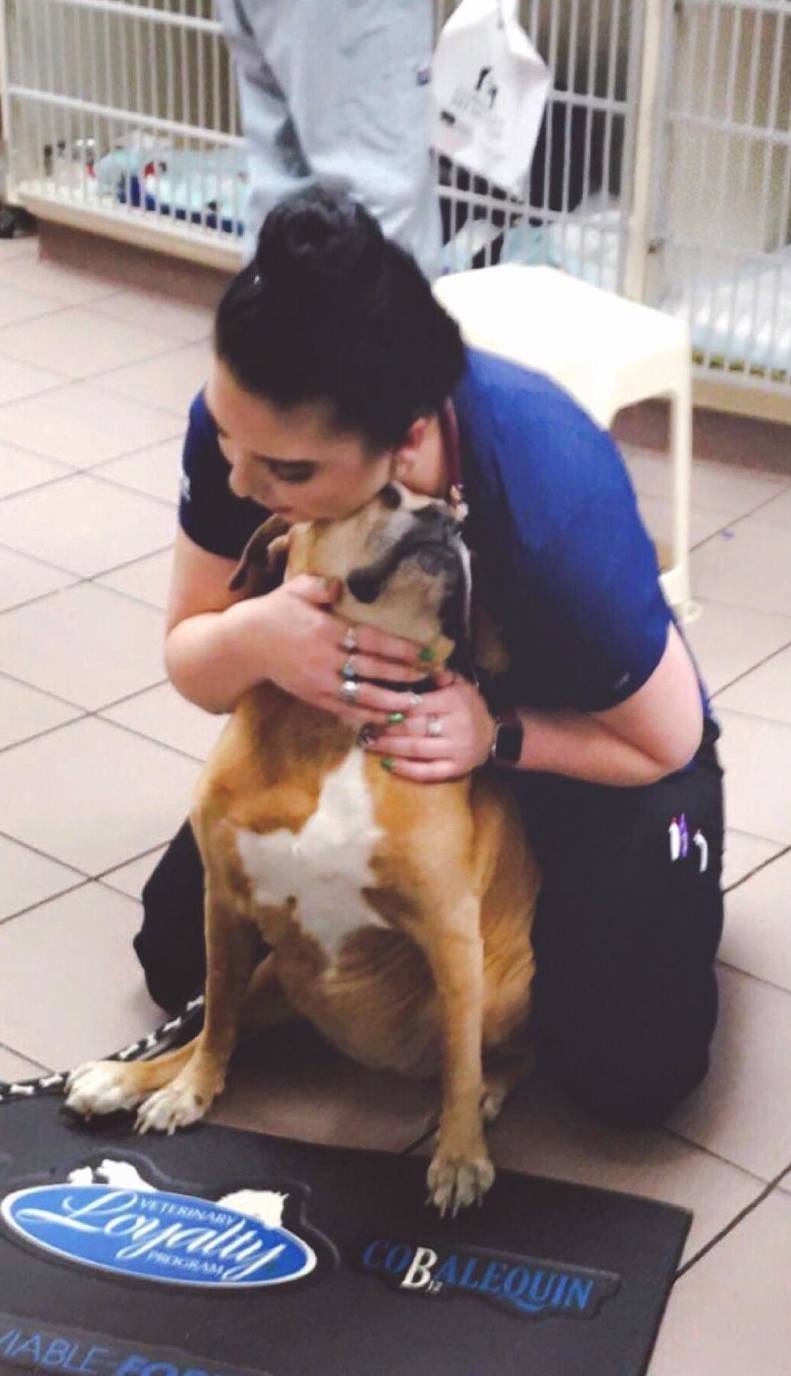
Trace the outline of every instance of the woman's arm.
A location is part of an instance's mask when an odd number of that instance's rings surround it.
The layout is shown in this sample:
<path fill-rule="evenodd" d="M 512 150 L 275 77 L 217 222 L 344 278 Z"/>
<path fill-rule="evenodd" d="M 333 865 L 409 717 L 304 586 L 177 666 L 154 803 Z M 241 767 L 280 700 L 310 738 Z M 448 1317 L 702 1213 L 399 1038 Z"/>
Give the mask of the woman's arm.
<path fill-rule="evenodd" d="M 553 773 L 607 785 L 628 787 L 649 784 L 683 767 L 695 755 L 702 733 L 702 708 L 695 669 L 681 637 L 671 623 L 664 655 L 646 683 L 621 705 L 599 712 L 547 711 L 530 708 L 517 709 L 526 733 L 518 769 Z M 441 676 L 439 691 L 425 696 L 421 706 L 401 724 L 388 725 L 367 746 L 384 757 L 385 767 L 402 776 L 429 783 L 460 777 L 487 761 L 496 726 L 484 699 L 474 685 L 447 673 Z M 439 734 L 428 734 L 432 717 L 440 723 Z"/>
<path fill-rule="evenodd" d="M 534 771 L 545 771 L 613 786 L 633 786 L 651 783 L 685 766 L 694 755 L 700 743 L 703 723 L 699 685 L 692 661 L 675 626 L 670 624 L 666 649 L 656 669 L 642 687 L 623 703 L 605 711 L 590 713 L 537 711 L 528 707 L 517 712 L 526 732 L 518 768 Z"/>

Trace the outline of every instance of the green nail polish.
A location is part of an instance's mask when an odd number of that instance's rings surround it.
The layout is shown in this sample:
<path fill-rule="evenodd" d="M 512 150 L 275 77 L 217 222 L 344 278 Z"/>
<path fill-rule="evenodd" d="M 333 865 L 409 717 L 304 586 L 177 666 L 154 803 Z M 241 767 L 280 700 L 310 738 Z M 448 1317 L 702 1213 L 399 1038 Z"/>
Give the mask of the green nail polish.
<path fill-rule="evenodd" d="M 393 711 L 388 714 L 388 723 L 393 725 L 403 723 L 406 719 L 404 713 L 399 711 Z"/>
<path fill-rule="evenodd" d="M 425 646 L 420 649 L 418 657 L 421 663 L 431 663 L 435 657 L 433 648 L 429 646 Z"/>
<path fill-rule="evenodd" d="M 394 767 L 394 761 L 392 757 L 382 757 L 380 760 L 381 767 L 388 772 L 392 772 Z"/>

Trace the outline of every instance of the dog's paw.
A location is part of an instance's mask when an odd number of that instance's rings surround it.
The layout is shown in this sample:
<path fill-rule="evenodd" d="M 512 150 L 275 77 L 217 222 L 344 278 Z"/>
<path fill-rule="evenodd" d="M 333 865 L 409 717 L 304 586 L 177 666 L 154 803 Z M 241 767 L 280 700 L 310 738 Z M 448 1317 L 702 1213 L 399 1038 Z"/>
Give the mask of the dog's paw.
<path fill-rule="evenodd" d="M 65 1085 L 66 1106 L 74 1112 L 86 1118 L 134 1108 L 140 1101 L 141 1095 L 130 1079 L 127 1066 L 119 1062 L 95 1061 L 86 1063 L 69 1074 Z"/>
<path fill-rule="evenodd" d="M 448 1213 L 455 1217 L 459 1210 L 475 1203 L 480 1203 L 494 1181 L 495 1171 L 485 1147 L 471 1154 L 449 1154 L 440 1146 L 432 1159 L 427 1176 L 429 1193 L 428 1200 L 436 1206 L 443 1217 Z"/>
<path fill-rule="evenodd" d="M 178 1129 L 188 1126 L 202 1118 L 210 1107 L 211 1097 L 199 1094 L 188 1080 L 181 1080 L 177 1077 L 172 1083 L 152 1094 L 140 1105 L 135 1123 L 135 1131 L 143 1135 L 150 1131 L 172 1134 Z"/>

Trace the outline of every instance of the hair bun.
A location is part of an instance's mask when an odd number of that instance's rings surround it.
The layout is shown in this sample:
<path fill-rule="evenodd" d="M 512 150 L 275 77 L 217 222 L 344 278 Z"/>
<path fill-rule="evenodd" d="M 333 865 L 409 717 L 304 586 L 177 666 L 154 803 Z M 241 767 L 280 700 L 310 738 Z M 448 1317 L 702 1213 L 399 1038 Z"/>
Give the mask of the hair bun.
<path fill-rule="evenodd" d="M 293 300 L 306 300 L 363 288 L 373 283 L 384 263 L 385 240 L 378 223 L 361 205 L 345 194 L 334 194 L 318 186 L 290 197 L 277 205 L 268 215 L 260 232 L 255 260 L 257 274 L 268 289 Z"/>

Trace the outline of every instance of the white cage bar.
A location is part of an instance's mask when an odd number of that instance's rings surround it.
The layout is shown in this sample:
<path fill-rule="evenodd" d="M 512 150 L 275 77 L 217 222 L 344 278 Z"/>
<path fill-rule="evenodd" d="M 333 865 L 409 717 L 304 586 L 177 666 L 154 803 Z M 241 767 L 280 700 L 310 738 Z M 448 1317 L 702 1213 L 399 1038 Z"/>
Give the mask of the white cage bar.
<path fill-rule="evenodd" d="M 791 32 L 789 0 L 521 0 L 521 20 L 553 74 L 553 87 L 525 198 L 520 200 L 442 159 L 438 170 L 447 270 L 504 262 L 547 263 L 686 317 L 690 322 L 699 374 L 791 395 Z M 215 265 L 237 264 L 247 189 L 233 75 L 211 0 L 0 0 L 0 95 L 9 162 L 9 195 L 35 213 Z M 453 0 L 437 0 L 438 23 L 454 7 Z"/>

